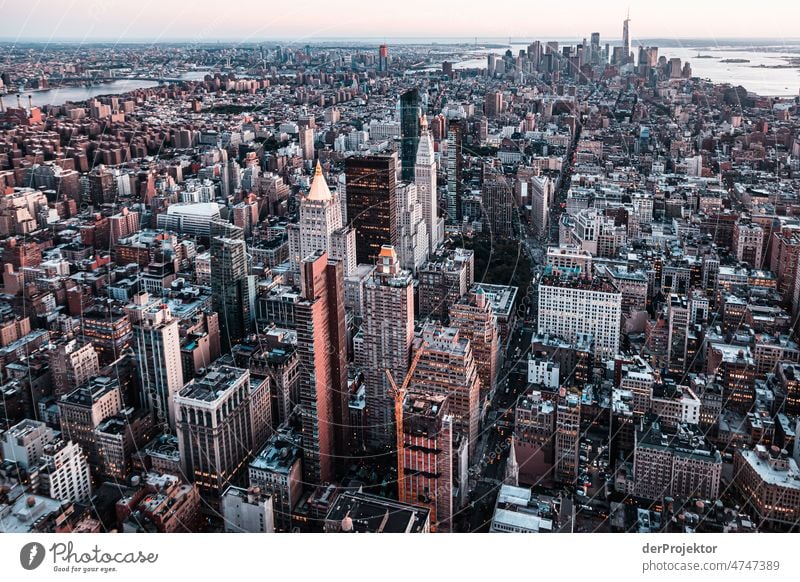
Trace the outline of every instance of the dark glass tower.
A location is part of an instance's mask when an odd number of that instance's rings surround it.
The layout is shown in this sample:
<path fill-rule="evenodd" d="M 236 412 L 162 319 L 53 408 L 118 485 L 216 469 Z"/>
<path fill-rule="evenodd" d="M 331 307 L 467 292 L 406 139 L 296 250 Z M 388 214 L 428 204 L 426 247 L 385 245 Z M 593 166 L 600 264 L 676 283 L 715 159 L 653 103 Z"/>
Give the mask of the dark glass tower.
<path fill-rule="evenodd" d="M 374 264 L 378 258 L 382 245 L 391 245 L 397 247 L 399 243 L 396 192 L 397 154 L 377 155 L 346 158 L 346 169 L 347 215 L 350 220 L 350 225 L 356 229 L 356 256 L 358 264 Z"/>
<path fill-rule="evenodd" d="M 414 172 L 415 162 L 419 139 L 419 119 L 421 115 L 420 103 L 418 90 L 414 88 L 406 91 L 400 97 L 401 137 L 401 173 L 403 182 L 414 182 Z"/>

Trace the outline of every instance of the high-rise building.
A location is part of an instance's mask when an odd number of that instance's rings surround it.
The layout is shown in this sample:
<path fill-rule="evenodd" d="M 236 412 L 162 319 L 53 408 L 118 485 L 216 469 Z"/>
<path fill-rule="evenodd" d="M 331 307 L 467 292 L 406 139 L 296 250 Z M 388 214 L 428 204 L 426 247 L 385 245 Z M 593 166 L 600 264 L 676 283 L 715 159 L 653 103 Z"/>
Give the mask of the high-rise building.
<path fill-rule="evenodd" d="M 554 276 L 551 268 L 547 267 L 539 286 L 538 309 L 538 333 L 552 335 L 570 341 L 575 341 L 580 334 L 590 334 L 593 338 L 596 355 L 614 356 L 619 350 L 621 315 L 621 294 L 604 278 L 585 279 L 565 272 L 562 276 Z"/>
<path fill-rule="evenodd" d="M 340 495 L 331 507 L 324 521 L 324 532 L 329 533 L 427 533 L 431 531 L 430 511 L 426 506 L 405 503 L 366 493 L 349 491 Z"/>
<path fill-rule="evenodd" d="M 760 225 L 753 223 L 745 223 L 737 222 L 734 227 L 733 236 L 732 249 L 739 261 L 747 263 L 751 268 L 760 269 L 763 267 L 762 262 L 763 253 L 764 231 Z"/>
<path fill-rule="evenodd" d="M 309 193 L 301 197 L 298 224 L 289 226 L 290 261 L 294 272 L 299 273 L 300 261 L 319 250 L 328 252 L 331 258 L 342 262 L 346 277 L 355 267 L 355 231 L 348 227 L 343 228 L 340 202 L 337 194 L 330 191 L 320 164 L 318 163 Z"/>
<path fill-rule="evenodd" d="M 447 181 L 447 206 L 446 223 L 452 225 L 460 225 L 462 218 L 462 210 L 461 201 L 462 187 L 461 183 L 463 162 L 462 157 L 462 146 L 464 130 L 463 119 L 451 119 L 448 124 L 446 161 Z"/>
<path fill-rule="evenodd" d="M 474 276 L 474 256 L 472 251 L 458 250 L 451 256 L 441 258 L 441 260 L 431 261 L 418 270 L 419 288 L 419 304 L 418 313 L 420 318 L 430 318 L 445 321 L 449 312 L 449 308 L 463 296 L 472 284 Z"/>
<path fill-rule="evenodd" d="M 578 475 L 581 405 L 578 394 L 568 393 L 559 397 L 556 408 L 556 426 L 554 444 L 554 469 L 557 480 L 566 483 L 574 483 Z"/>
<path fill-rule="evenodd" d="M 99 466 L 100 462 L 95 431 L 102 421 L 119 413 L 122 408 L 122 400 L 119 382 L 115 379 L 104 376 L 97 376 L 72 392 L 61 397 L 58 402 L 61 429 L 63 438 L 74 442 L 80 446 L 88 457 L 89 463 L 94 466 Z"/>
<path fill-rule="evenodd" d="M 668 309 L 668 351 L 667 355 L 670 372 L 679 376 L 687 371 L 687 355 L 689 328 L 690 320 L 688 303 L 685 296 L 670 293 Z"/>
<path fill-rule="evenodd" d="M 55 440 L 54 431 L 43 422 L 27 419 L 15 425 L 0 435 L 0 459 L 13 461 L 22 469 L 28 471 L 38 465 L 42 457 L 45 446 Z"/>
<path fill-rule="evenodd" d="M 485 99 L 484 113 L 490 118 L 499 116 L 503 110 L 503 94 L 499 91 L 494 91 L 486 94 Z"/>
<path fill-rule="evenodd" d="M 513 210 L 514 206 L 513 193 L 506 178 L 501 174 L 489 169 L 485 165 L 482 192 L 482 202 L 485 227 L 492 238 L 505 239 L 513 236 Z"/>
<path fill-rule="evenodd" d="M 221 222 L 211 221 L 211 284 L 214 301 L 214 307 L 220 316 L 221 344 L 222 351 L 226 353 L 237 343 L 250 332 L 252 307 L 254 300 L 254 282 L 249 274 L 249 264 L 243 230 L 235 226 Z"/>
<path fill-rule="evenodd" d="M 549 218 L 550 204 L 553 192 L 554 184 L 547 176 L 532 176 L 529 182 L 529 194 L 530 196 L 532 225 L 536 236 L 542 238 L 546 237 L 549 232 Z"/>
<path fill-rule="evenodd" d="M 464 296 L 456 303 L 450 307 L 450 325 L 459 329 L 460 335 L 470 340 L 471 345 L 481 383 L 481 403 L 485 400 L 486 396 L 494 389 L 499 368 L 499 359 L 500 353 L 498 324 L 491 303 L 482 289 L 478 289 Z"/>
<path fill-rule="evenodd" d="M 400 239 L 399 254 L 400 262 L 403 267 L 414 272 L 424 263 L 428 255 L 429 245 L 429 233 L 423 217 L 423 207 L 418 198 L 418 189 L 414 183 L 400 183 L 397 188 L 399 241 Z"/>
<path fill-rule="evenodd" d="M 414 181 L 417 187 L 418 198 L 422 206 L 422 213 L 427 229 L 429 246 L 428 256 L 432 255 L 438 246 L 443 240 L 444 231 L 443 220 L 439 218 L 438 213 L 437 175 L 434 146 L 428 127 L 427 117 L 423 116 L 420 122 L 420 134 L 419 145 L 416 153 Z"/>
<path fill-rule="evenodd" d="M 632 48 L 630 34 L 630 18 L 628 14 L 623 24 L 622 44 L 623 50 L 623 62 L 619 64 L 625 64 L 629 62 L 632 58 Z"/>
<path fill-rule="evenodd" d="M 409 271 L 401 269 L 396 252 L 392 246 L 384 246 L 370 278 L 365 285 L 364 318 L 361 330 L 354 340 L 355 363 L 364 373 L 366 405 L 365 411 L 366 439 L 369 446 L 377 448 L 393 446 L 395 442 L 394 421 L 394 400 L 390 392 L 391 387 L 384 371 L 389 370 L 397 384 L 402 382 L 408 370 L 410 351 L 414 337 L 413 277 Z"/>
<path fill-rule="evenodd" d="M 446 395 L 449 399 L 450 412 L 453 417 L 454 426 L 469 442 L 469 455 L 473 454 L 477 442 L 480 411 L 480 380 L 469 340 L 461 337 L 458 329 L 431 323 L 425 325 L 415 342 L 414 349 L 422 349 L 423 353 L 412 375 L 408 391 Z"/>
<path fill-rule="evenodd" d="M 77 340 L 73 340 L 59 345 L 48 354 L 53 381 L 53 393 L 57 397 L 70 392 L 90 379 L 98 375 L 100 370 L 98 354 L 91 343 L 79 344 Z"/>
<path fill-rule="evenodd" d="M 400 97 L 401 149 L 401 177 L 404 182 L 412 182 L 415 177 L 415 163 L 420 136 L 420 121 L 421 111 L 419 93 L 415 87 L 402 93 Z"/>
<path fill-rule="evenodd" d="M 309 161 L 313 161 L 315 156 L 314 153 L 314 129 L 306 125 L 300 128 L 299 129 L 299 143 L 303 155 L 303 159 Z"/>
<path fill-rule="evenodd" d="M 135 353 L 141 390 L 141 406 L 154 411 L 157 423 L 172 430 L 175 428 L 175 417 L 173 405 L 173 397 L 184 385 L 181 354 L 179 322 L 172 315 L 168 307 L 156 300 L 151 302 L 146 292 L 141 292 L 134 297 L 132 304 L 126 306 L 125 311 L 133 326 L 133 338 L 132 345 Z"/>
<path fill-rule="evenodd" d="M 404 499 L 410 502 L 427 506 L 431 509 L 431 522 L 432 530 L 440 532 L 452 531 L 453 499 L 453 482 L 452 478 L 453 466 L 453 449 L 452 418 L 448 413 L 447 396 L 440 394 L 410 393 L 404 403 L 403 420 L 404 446 L 403 451 L 404 475 L 403 485 L 404 491 Z"/>
<path fill-rule="evenodd" d="M 301 300 L 295 306 L 297 330 L 297 349 L 301 365 L 300 400 L 304 455 L 304 476 L 307 483 L 320 484 L 333 481 L 336 468 L 342 461 L 341 455 L 345 454 L 346 422 L 348 411 L 347 370 L 347 353 L 342 270 L 341 263 L 329 261 L 327 253 L 318 251 L 301 262 Z"/>
<path fill-rule="evenodd" d="M 202 493 L 218 496 L 231 485 L 239 472 L 249 461 L 256 446 L 253 435 L 258 421 L 257 413 L 264 399 L 269 405 L 269 391 L 261 389 L 268 379 L 260 379 L 256 386 L 252 385 L 249 370 L 222 365 L 213 368 L 202 378 L 188 383 L 174 398 L 176 413 L 176 426 L 183 473 L 196 484 Z"/>
<path fill-rule="evenodd" d="M 379 72 L 387 72 L 389 68 L 389 64 L 388 46 L 385 44 L 381 44 L 379 48 L 378 63 L 378 68 L 377 66 Z"/>
<path fill-rule="evenodd" d="M 248 469 L 250 486 L 259 488 L 262 493 L 271 495 L 276 529 L 282 531 L 290 531 L 292 510 L 298 502 L 303 491 L 302 449 L 300 436 L 286 428 L 279 428 L 249 465 Z"/>
<path fill-rule="evenodd" d="M 370 264 L 377 260 L 382 246 L 388 244 L 396 247 L 399 243 L 396 192 L 397 162 L 397 153 L 389 155 L 373 155 L 361 157 L 348 157 L 346 162 L 347 214 L 351 225 L 356 231 L 356 252 L 357 262 Z"/>

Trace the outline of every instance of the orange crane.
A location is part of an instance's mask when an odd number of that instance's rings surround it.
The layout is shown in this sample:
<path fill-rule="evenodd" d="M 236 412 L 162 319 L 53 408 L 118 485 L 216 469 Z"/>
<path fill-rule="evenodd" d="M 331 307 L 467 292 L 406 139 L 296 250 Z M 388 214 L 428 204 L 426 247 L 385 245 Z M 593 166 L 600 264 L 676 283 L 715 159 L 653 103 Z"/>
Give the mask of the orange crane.
<path fill-rule="evenodd" d="M 395 412 L 396 434 L 397 470 L 398 501 L 405 502 L 404 479 L 404 446 L 403 423 L 403 405 L 408 385 L 424 351 L 427 343 L 423 341 L 412 359 L 407 373 L 400 387 L 397 386 L 388 368 L 385 369 L 385 373 L 391 385 L 390 395 L 394 396 Z"/>

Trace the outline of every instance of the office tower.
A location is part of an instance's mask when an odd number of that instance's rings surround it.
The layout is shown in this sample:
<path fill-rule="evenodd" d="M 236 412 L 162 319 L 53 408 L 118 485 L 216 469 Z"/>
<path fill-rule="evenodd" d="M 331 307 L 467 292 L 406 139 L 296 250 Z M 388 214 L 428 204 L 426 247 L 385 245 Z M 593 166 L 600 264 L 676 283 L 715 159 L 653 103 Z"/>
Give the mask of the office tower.
<path fill-rule="evenodd" d="M 480 411 L 480 380 L 469 340 L 461 337 L 458 329 L 430 323 L 425 325 L 415 343 L 414 349 L 422 349 L 423 353 L 412 375 L 408 392 L 421 392 L 448 396 L 450 411 L 453 417 L 454 428 L 469 440 L 469 456 L 473 454 L 477 442 Z"/>
<path fill-rule="evenodd" d="M 173 397 L 184 385 L 180 346 L 179 322 L 172 315 L 168 307 L 156 300 L 151 302 L 147 293 L 143 292 L 135 296 L 132 304 L 126 306 L 125 310 L 133 326 L 133 337 L 132 346 L 135 352 L 141 391 L 141 406 L 155 412 L 156 421 L 160 426 L 174 430 L 175 426 L 175 415 L 173 405 Z"/>
<path fill-rule="evenodd" d="M 556 479 L 564 483 L 574 483 L 578 475 L 578 466 L 580 431 L 581 405 L 578 394 L 565 394 L 559 396 L 556 408 L 555 455 L 555 463 L 554 468 Z"/>
<path fill-rule="evenodd" d="M 289 225 L 290 260 L 294 272 L 299 273 L 300 261 L 319 250 L 328 252 L 331 257 L 342 262 L 346 277 L 354 268 L 355 258 L 355 230 L 342 225 L 341 207 L 337 194 L 330 191 L 320 164 L 317 163 L 314 179 L 307 195 L 301 196 L 298 225 Z"/>
<path fill-rule="evenodd" d="M 92 491 L 90 471 L 84 452 L 78 444 L 66 439 L 52 442 L 44 447 L 41 459 L 42 466 L 39 471 L 39 488 L 50 498 L 64 501 L 81 502 L 89 502 Z"/>
<path fill-rule="evenodd" d="M 734 228 L 733 234 L 732 249 L 735 253 L 737 260 L 747 263 L 752 269 L 761 269 L 764 243 L 764 231 L 762 227 L 754 223 L 747 223 L 737 222 Z"/>
<path fill-rule="evenodd" d="M 222 494 L 221 507 L 226 533 L 274 533 L 274 521 L 273 500 L 271 494 L 261 492 L 258 487 L 243 488 L 231 486 Z"/>
<path fill-rule="evenodd" d="M 73 441 L 81 447 L 88 457 L 89 463 L 94 466 L 99 466 L 100 462 L 97 446 L 95 430 L 103 420 L 119 413 L 122 408 L 122 399 L 119 382 L 106 376 L 97 376 L 72 392 L 61 397 L 58 401 L 58 405 L 62 435 L 67 440 Z"/>
<path fill-rule="evenodd" d="M 556 414 L 554 401 L 544 399 L 541 391 L 535 390 L 528 394 L 520 396 L 516 401 L 514 424 L 514 451 L 520 465 L 519 479 L 525 483 L 548 482 L 552 480 L 552 469 L 554 462 L 554 439 L 556 427 Z"/>
<path fill-rule="evenodd" d="M 341 263 L 329 261 L 327 253 L 318 251 L 301 262 L 301 300 L 295 306 L 297 345 L 301 368 L 300 399 L 303 445 L 305 453 L 304 468 L 304 480 L 311 484 L 331 483 L 345 452 L 346 424 L 348 395 L 347 386 L 347 351 L 343 291 L 343 279 Z"/>
<path fill-rule="evenodd" d="M 430 509 L 424 506 L 401 502 L 368 493 L 347 491 L 338 497 L 325 517 L 324 528 L 325 533 L 429 533 L 431 529 Z"/>
<path fill-rule="evenodd" d="M 403 486 L 405 491 L 403 499 L 429 507 L 431 511 L 431 529 L 440 532 L 452 531 L 453 499 L 453 482 L 452 478 L 453 466 L 453 420 L 448 411 L 447 396 L 440 394 L 410 393 L 404 403 L 403 420 L 404 446 L 403 451 L 404 475 Z"/>
<path fill-rule="evenodd" d="M 429 245 L 429 234 L 426 223 L 423 217 L 423 207 L 419 200 L 417 186 L 413 183 L 400 183 L 397 187 L 398 217 L 398 225 L 400 245 L 398 249 L 401 266 L 414 272 L 425 262 L 428 255 Z"/>
<path fill-rule="evenodd" d="M 428 128 L 427 117 L 423 116 L 420 122 L 420 134 L 419 145 L 416 153 L 414 181 L 417 187 L 418 198 L 422 205 L 422 213 L 427 229 L 429 246 L 428 251 L 428 256 L 432 255 L 435 250 L 443 240 L 444 229 L 443 220 L 438 217 L 438 205 L 437 176 L 435 156 L 433 141 Z"/>
<path fill-rule="evenodd" d="M 635 432 L 634 467 L 634 495 L 650 500 L 661 501 L 666 497 L 685 499 L 717 499 L 721 482 L 722 460 L 721 455 L 697 426 L 682 424 L 669 430 L 655 415 L 648 415 L 641 420 Z"/>
<path fill-rule="evenodd" d="M 623 24 L 622 44 L 623 52 L 623 61 L 619 64 L 625 64 L 631 61 L 632 55 L 632 50 L 630 34 L 630 18 L 628 14 Z"/>
<path fill-rule="evenodd" d="M 512 221 L 514 204 L 513 193 L 505 177 L 496 170 L 484 166 L 483 186 L 481 192 L 485 227 L 492 238 L 501 239 L 511 238 L 513 234 L 513 226 Z"/>
<path fill-rule="evenodd" d="M 269 403 L 269 392 L 261 390 L 266 378 L 252 386 L 249 370 L 224 365 L 214 367 L 201 379 L 190 382 L 175 396 L 176 426 L 183 473 L 196 484 L 202 493 L 218 496 L 233 482 L 239 472 L 250 459 L 256 445 L 253 439 L 255 415 L 264 396 Z"/>
<path fill-rule="evenodd" d="M 394 153 L 390 155 L 373 155 L 361 157 L 350 157 L 346 159 L 347 213 L 351 225 L 356 231 L 356 255 L 358 264 L 371 264 L 377 260 L 382 246 L 387 244 L 397 247 L 399 243 L 397 219 L 396 183 L 398 156 Z"/>
<path fill-rule="evenodd" d="M 539 285 L 538 310 L 538 334 L 549 334 L 570 341 L 575 341 L 580 334 L 591 334 L 596 354 L 603 356 L 613 356 L 619 351 L 621 312 L 621 295 L 606 278 L 598 277 L 591 280 L 568 274 L 560 276 L 553 275 L 552 269 L 547 267 Z"/>
<path fill-rule="evenodd" d="M 418 89 L 414 88 L 403 92 L 400 96 L 401 149 L 401 177 L 404 182 L 412 182 L 415 177 L 415 162 L 420 136 L 419 122 L 421 113 L 419 94 Z"/>
<path fill-rule="evenodd" d="M 503 94 L 499 91 L 495 91 L 491 92 L 488 92 L 485 96 L 484 114 L 490 118 L 499 116 L 503 111 Z"/>
<path fill-rule="evenodd" d="M 589 61 L 592 65 L 596 65 L 600 64 L 601 57 L 600 34 L 599 32 L 592 32 L 590 38 L 590 54 Z"/>
<path fill-rule="evenodd" d="M 494 389 L 498 373 L 500 352 L 497 319 L 484 290 L 479 288 L 463 297 L 450 308 L 450 325 L 459 329 L 460 335 L 470 341 L 479 376 L 481 381 L 481 403 L 485 400 L 486 396 Z"/>
<path fill-rule="evenodd" d="M 536 236 L 542 238 L 548 237 L 549 232 L 549 226 L 550 204 L 554 188 L 554 184 L 547 176 L 532 176 L 529 181 L 529 188 L 531 208 L 531 222 Z"/>
<path fill-rule="evenodd" d="M 315 156 L 314 149 L 314 128 L 307 125 L 304 125 L 299 128 L 299 143 L 304 160 L 309 161 L 313 161 Z"/>
<path fill-rule="evenodd" d="M 29 471 L 39 463 L 42 457 L 45 446 L 55 440 L 54 431 L 43 422 L 27 419 L 13 426 L 0 435 L 0 459 L 9 460 L 16 463 L 19 468 Z"/>
<path fill-rule="evenodd" d="M 463 119 L 451 119 L 449 123 L 447 138 L 446 170 L 447 174 L 447 208 L 446 223 L 450 225 L 461 225 L 462 211 L 461 201 L 462 187 L 461 183 L 463 162 L 462 157 L 462 145 L 464 129 Z"/>
<path fill-rule="evenodd" d="M 53 384 L 53 394 L 57 397 L 70 392 L 90 379 L 98 375 L 100 370 L 98 354 L 91 343 L 79 344 L 77 340 L 72 340 L 66 343 L 61 344 L 47 354 L 52 374 Z"/>
<path fill-rule="evenodd" d="M 133 494 L 119 500 L 116 505 L 117 519 L 121 524 L 120 533 L 190 533 L 199 531 L 206 519 L 201 513 L 201 507 L 209 509 L 209 502 L 202 502 L 198 488 L 195 484 L 188 484 L 175 474 L 149 472 L 141 476 L 143 483 L 135 489 Z"/>
<path fill-rule="evenodd" d="M 493 78 L 496 72 L 497 55 L 493 53 L 489 53 L 487 57 L 487 75 Z"/>
<path fill-rule="evenodd" d="M 667 357 L 670 372 L 679 378 L 688 371 L 687 353 L 690 318 L 688 303 L 686 297 L 682 295 L 670 294 L 668 308 L 668 350 Z"/>
<path fill-rule="evenodd" d="M 264 447 L 250 463 L 248 469 L 250 486 L 259 488 L 263 494 L 269 494 L 272 498 L 275 526 L 280 531 L 290 531 L 292 510 L 300 499 L 303 489 L 302 450 L 301 437 L 289 429 L 282 426 L 270 439 Z"/>
<path fill-rule="evenodd" d="M 254 287 L 252 279 L 249 275 L 249 263 L 243 229 L 229 224 L 211 221 L 211 283 L 215 311 L 220 314 L 221 348 L 224 353 L 229 352 L 232 346 L 237 343 L 251 331 L 251 312 L 254 299 Z"/>
<path fill-rule="evenodd" d="M 450 307 L 464 295 L 472 284 L 474 276 L 474 252 L 457 249 L 451 256 L 442 257 L 435 261 L 431 261 L 418 270 L 419 288 L 418 297 L 419 301 L 418 314 L 420 318 L 429 318 L 445 321 L 448 315 Z"/>
<path fill-rule="evenodd" d="M 395 441 L 394 399 L 390 391 L 391 386 L 386 376 L 387 369 L 398 384 L 404 379 L 408 369 L 411 346 L 414 338 L 413 278 L 409 271 L 401 269 L 395 249 L 390 246 L 384 246 L 370 278 L 365 285 L 364 316 L 361 330 L 354 340 L 355 362 L 363 371 L 365 386 L 365 408 L 366 442 L 372 448 L 394 447 Z"/>
<path fill-rule="evenodd" d="M 389 57 L 388 54 L 388 47 L 385 43 L 379 46 L 378 67 L 378 72 L 387 72 L 389 67 L 388 62 Z"/>
<path fill-rule="evenodd" d="M 442 61 L 442 74 L 450 79 L 455 79 L 454 74 L 453 63 L 448 61 Z"/>

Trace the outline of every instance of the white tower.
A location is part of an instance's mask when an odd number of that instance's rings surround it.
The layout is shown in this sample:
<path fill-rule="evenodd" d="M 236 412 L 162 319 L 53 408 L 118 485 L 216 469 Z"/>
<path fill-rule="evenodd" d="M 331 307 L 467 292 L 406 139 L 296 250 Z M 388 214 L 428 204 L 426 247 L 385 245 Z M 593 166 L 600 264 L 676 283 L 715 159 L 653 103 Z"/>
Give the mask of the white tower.
<path fill-rule="evenodd" d="M 415 172 L 415 181 L 417 188 L 418 199 L 422 205 L 423 218 L 427 227 L 429 242 L 429 254 L 431 254 L 443 240 L 444 227 L 438 216 L 437 184 L 436 175 L 436 166 L 433 142 L 428 127 L 427 119 L 424 115 L 420 121 L 420 138 L 416 157 Z"/>

